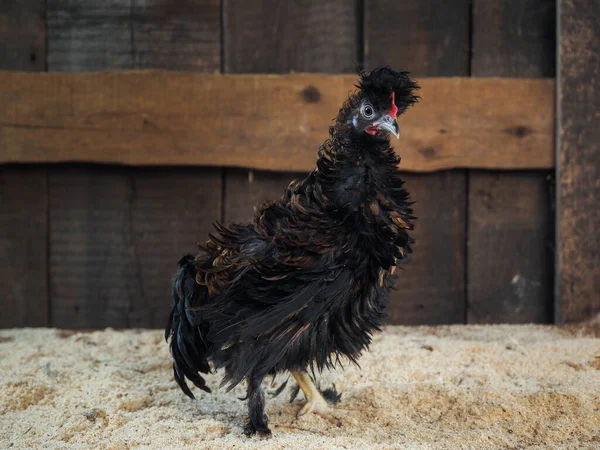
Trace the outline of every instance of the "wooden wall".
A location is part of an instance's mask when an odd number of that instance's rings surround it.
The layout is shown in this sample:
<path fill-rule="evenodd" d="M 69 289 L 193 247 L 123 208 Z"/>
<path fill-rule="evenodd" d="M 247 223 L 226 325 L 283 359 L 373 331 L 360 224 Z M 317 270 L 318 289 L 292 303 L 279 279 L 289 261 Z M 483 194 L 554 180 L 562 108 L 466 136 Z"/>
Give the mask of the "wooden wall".
<path fill-rule="evenodd" d="M 0 262 L 0 325 L 4 327 L 21 326 L 48 326 L 51 322 L 48 288 L 49 255 L 48 232 L 48 168 L 41 166 L 23 166 L 1 165 L 0 170 Z M 45 0 L 9 0 L 0 3 L 0 70 L 44 71 L 46 67 L 46 41 Z"/>
<path fill-rule="evenodd" d="M 71 72 L 150 69 L 234 74 L 307 72 L 354 73 L 356 65 L 370 68 L 383 64 L 411 71 L 416 77 L 487 76 L 549 78 L 555 77 L 556 5 L 552 0 L 461 0 L 454 2 L 438 0 L 319 0 L 289 1 L 198 0 L 188 1 L 134 0 L 128 3 L 48 0 L 9 1 L 0 6 L 0 70 Z M 284 187 L 301 173 L 206 167 L 130 167 L 83 164 L 37 165 L 0 165 L 0 255 L 5 263 L 0 271 L 1 326 L 114 327 L 163 327 L 170 306 L 169 283 L 178 257 L 205 239 L 213 221 L 249 220 L 255 203 L 280 195 Z M 553 313 L 554 222 L 553 175 L 550 171 L 492 171 L 458 169 L 429 173 L 405 173 L 419 219 L 415 234 L 418 242 L 412 263 L 404 270 L 390 306 L 390 323 L 402 324 L 488 323 L 493 322 L 549 322 Z"/>
<path fill-rule="evenodd" d="M 551 197 L 553 174 L 549 171 L 502 172 L 498 171 L 470 171 L 468 183 L 468 237 L 467 294 L 469 305 L 468 321 L 476 323 L 500 322 L 521 323 L 550 321 L 552 315 L 553 279 L 553 234 L 554 226 Z M 509 77 L 555 77 L 556 5 L 554 0 L 473 1 L 472 19 L 473 23 L 472 42 L 471 75 L 478 77 L 496 76 Z"/>
<path fill-rule="evenodd" d="M 560 15 L 561 22 L 559 48 L 560 53 L 558 93 L 558 133 L 559 137 L 557 161 L 558 165 L 557 254 L 556 306 L 555 317 L 558 322 L 575 322 L 593 318 L 600 319 L 600 128 L 597 121 L 600 115 L 600 4 L 597 0 L 565 0 L 561 2 Z"/>

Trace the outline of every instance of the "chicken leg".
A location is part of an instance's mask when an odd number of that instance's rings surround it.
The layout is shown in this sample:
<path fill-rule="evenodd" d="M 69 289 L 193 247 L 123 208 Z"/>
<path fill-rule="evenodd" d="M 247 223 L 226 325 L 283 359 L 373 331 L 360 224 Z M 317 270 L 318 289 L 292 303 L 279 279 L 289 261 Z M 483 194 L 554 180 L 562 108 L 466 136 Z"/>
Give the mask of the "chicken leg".
<path fill-rule="evenodd" d="M 267 436 L 271 434 L 271 431 L 268 426 L 268 418 L 265 412 L 265 401 L 261 383 L 262 379 L 250 378 L 248 381 L 248 392 L 247 396 L 248 400 L 248 407 L 249 419 L 244 429 L 244 433 L 248 436 L 258 433 L 263 436 Z"/>
<path fill-rule="evenodd" d="M 297 414 L 297 418 L 298 418 L 308 413 L 314 413 L 329 421 L 339 427 L 341 424 L 340 420 L 333 416 L 332 409 L 312 381 L 306 371 L 291 371 L 292 375 L 295 379 L 298 385 L 303 392 L 306 399 L 306 403 Z"/>

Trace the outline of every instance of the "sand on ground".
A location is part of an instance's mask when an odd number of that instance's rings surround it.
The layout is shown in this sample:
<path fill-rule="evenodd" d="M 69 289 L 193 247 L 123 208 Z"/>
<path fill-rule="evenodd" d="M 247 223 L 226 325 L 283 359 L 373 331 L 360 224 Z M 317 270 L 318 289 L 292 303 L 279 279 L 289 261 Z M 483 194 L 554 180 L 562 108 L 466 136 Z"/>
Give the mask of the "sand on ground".
<path fill-rule="evenodd" d="M 232 392 L 216 389 L 222 374 L 209 375 L 208 382 L 215 390 L 209 395 L 194 388 L 198 400 L 187 399 L 173 381 L 169 351 L 159 330 L 77 332 L 49 329 L 0 330 L 0 448 L 23 449 L 27 448 L 118 449 L 143 448 L 168 449 L 269 449 L 395 449 L 600 448 L 600 337 L 573 329 L 544 326 L 497 326 L 389 327 L 375 336 L 371 351 L 362 356 L 359 368 L 350 364 L 321 376 L 323 388 L 334 383 L 343 395 L 335 413 L 343 424 L 339 428 L 315 415 L 294 418 L 303 401 L 302 394 L 290 404 L 291 382 L 280 396 L 268 400 L 267 411 L 273 433 L 272 438 L 246 438 L 242 432 L 246 411 L 242 398 L 245 388 L 240 385 Z M 288 376 L 278 376 L 275 385 L 284 381 Z"/>

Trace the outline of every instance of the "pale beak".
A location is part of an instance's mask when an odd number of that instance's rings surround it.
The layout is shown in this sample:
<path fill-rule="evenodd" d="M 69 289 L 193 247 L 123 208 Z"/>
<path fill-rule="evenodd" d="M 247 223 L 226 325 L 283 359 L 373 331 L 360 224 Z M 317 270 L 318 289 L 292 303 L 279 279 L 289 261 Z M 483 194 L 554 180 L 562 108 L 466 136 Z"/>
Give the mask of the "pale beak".
<path fill-rule="evenodd" d="M 394 135 L 399 140 L 400 133 L 398 124 L 395 118 L 389 115 L 384 115 L 381 120 L 373 125 L 379 125 L 379 128 L 388 132 Z"/>

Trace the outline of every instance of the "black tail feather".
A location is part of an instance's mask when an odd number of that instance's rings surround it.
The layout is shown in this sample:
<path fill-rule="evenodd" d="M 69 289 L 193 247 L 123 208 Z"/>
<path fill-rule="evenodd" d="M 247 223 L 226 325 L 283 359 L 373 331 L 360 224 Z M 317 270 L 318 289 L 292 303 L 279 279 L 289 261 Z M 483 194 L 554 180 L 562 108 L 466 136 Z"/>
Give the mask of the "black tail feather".
<path fill-rule="evenodd" d="M 322 390 L 320 388 L 319 390 L 321 394 L 328 403 L 333 404 L 338 403 L 342 397 L 342 393 L 339 393 L 336 388 L 335 384 L 332 384 L 332 387 L 327 388 Z"/>
<path fill-rule="evenodd" d="M 196 272 L 193 255 L 187 255 L 179 261 L 179 270 L 173 286 L 173 296 L 174 304 L 165 331 L 165 340 L 171 339 L 170 346 L 173 362 L 174 377 L 183 392 L 190 398 L 195 398 L 186 382 L 186 378 L 199 388 L 207 392 L 211 392 L 204 379 L 199 373 L 210 373 L 210 368 L 207 358 L 207 347 L 205 337 L 206 331 L 195 316 L 191 316 L 188 312 L 190 308 L 197 308 L 202 287 L 195 282 Z"/>

